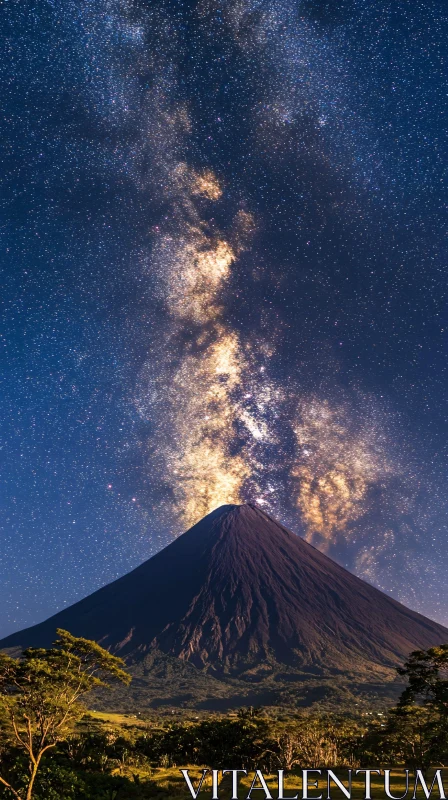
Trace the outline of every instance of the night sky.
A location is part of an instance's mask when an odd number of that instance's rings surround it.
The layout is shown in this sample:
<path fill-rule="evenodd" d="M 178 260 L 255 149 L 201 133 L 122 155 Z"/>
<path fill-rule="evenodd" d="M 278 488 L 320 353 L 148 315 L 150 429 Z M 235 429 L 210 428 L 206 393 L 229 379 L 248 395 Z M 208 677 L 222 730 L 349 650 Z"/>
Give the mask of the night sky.
<path fill-rule="evenodd" d="M 448 555 L 446 472 L 448 436 L 447 399 L 446 213 L 448 12 L 444 0 L 340 0 L 39 0 L 5 0 L 0 6 L 3 45 L 1 111 L 3 308 L 2 469 L 0 579 L 1 635 L 36 622 L 132 569 L 220 503 L 254 501 L 352 571 L 417 610 L 448 625 L 446 590 Z"/>

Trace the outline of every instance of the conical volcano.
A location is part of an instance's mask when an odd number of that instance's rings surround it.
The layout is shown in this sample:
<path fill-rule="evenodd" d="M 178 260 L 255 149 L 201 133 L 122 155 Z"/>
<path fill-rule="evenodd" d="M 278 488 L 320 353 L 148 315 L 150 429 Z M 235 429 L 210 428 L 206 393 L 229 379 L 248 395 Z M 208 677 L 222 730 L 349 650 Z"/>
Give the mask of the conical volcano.
<path fill-rule="evenodd" d="M 64 628 L 74 634 L 96 640 L 114 652 L 135 662 L 142 661 L 152 652 L 161 653 L 213 674 L 237 676 L 261 665 L 275 663 L 316 675 L 353 672 L 378 673 L 378 668 L 391 668 L 400 663 L 416 648 L 426 648 L 448 641 L 448 629 L 410 610 L 350 573 L 253 505 L 224 505 L 210 514 L 164 549 L 135 570 L 40 624 L 12 635 L 0 642 L 0 647 L 48 646 L 54 640 L 56 628 Z"/>

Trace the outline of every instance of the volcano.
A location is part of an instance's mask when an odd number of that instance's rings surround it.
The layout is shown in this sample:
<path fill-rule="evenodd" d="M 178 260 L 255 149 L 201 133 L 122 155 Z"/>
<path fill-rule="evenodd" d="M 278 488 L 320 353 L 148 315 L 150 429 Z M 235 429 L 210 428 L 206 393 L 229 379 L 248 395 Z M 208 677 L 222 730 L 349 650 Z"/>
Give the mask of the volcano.
<path fill-rule="evenodd" d="M 224 505 L 208 515 L 156 555 L 131 572 L 40 624 L 14 634 L 1 641 L 0 648 L 48 646 L 54 641 L 57 627 L 94 640 L 135 664 L 158 652 L 215 676 L 241 676 L 255 669 L 275 664 L 311 675 L 358 673 L 378 675 L 381 669 L 390 669 L 403 662 L 411 651 L 448 642 L 448 629 L 407 608 L 349 572 L 253 505 Z"/>

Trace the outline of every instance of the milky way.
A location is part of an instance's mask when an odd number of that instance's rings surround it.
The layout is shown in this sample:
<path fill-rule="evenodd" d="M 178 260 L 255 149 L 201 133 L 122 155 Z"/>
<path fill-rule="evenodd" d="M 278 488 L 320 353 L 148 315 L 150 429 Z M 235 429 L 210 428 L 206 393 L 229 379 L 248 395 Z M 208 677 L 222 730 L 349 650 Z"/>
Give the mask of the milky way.
<path fill-rule="evenodd" d="M 412 12 L 408 5 L 352 0 L 335 6 L 322 0 L 200 0 L 196 2 L 70 1 L 62 8 L 49 0 L 37 11 L 27 3 L 2 8 L 9 54 L 5 62 L 5 213 L 7 374 L 5 432 L 7 490 L 4 510 L 5 630 L 33 622 L 131 568 L 221 503 L 255 502 L 349 568 L 415 608 L 448 622 L 441 586 L 446 568 L 446 393 L 444 233 L 446 146 L 443 112 L 446 105 L 446 10 L 435 2 Z"/>

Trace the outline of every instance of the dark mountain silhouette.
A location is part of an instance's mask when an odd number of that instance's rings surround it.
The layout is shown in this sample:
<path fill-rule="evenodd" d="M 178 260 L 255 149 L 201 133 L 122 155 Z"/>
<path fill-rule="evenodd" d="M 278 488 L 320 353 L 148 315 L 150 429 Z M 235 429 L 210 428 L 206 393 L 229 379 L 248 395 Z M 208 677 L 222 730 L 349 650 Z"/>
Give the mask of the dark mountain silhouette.
<path fill-rule="evenodd" d="M 223 680 L 226 676 L 237 679 L 273 664 L 284 665 L 286 680 L 291 680 L 292 670 L 304 675 L 364 674 L 379 677 L 407 658 L 410 651 L 448 642 L 448 629 L 410 610 L 347 571 L 253 505 L 227 505 L 214 511 L 159 553 L 128 574 L 40 624 L 14 634 L 1 641 L 0 648 L 51 645 L 58 627 L 99 642 L 121 656 L 129 656 L 133 664 L 154 662 L 154 658 L 171 658 L 197 668 Z"/>

